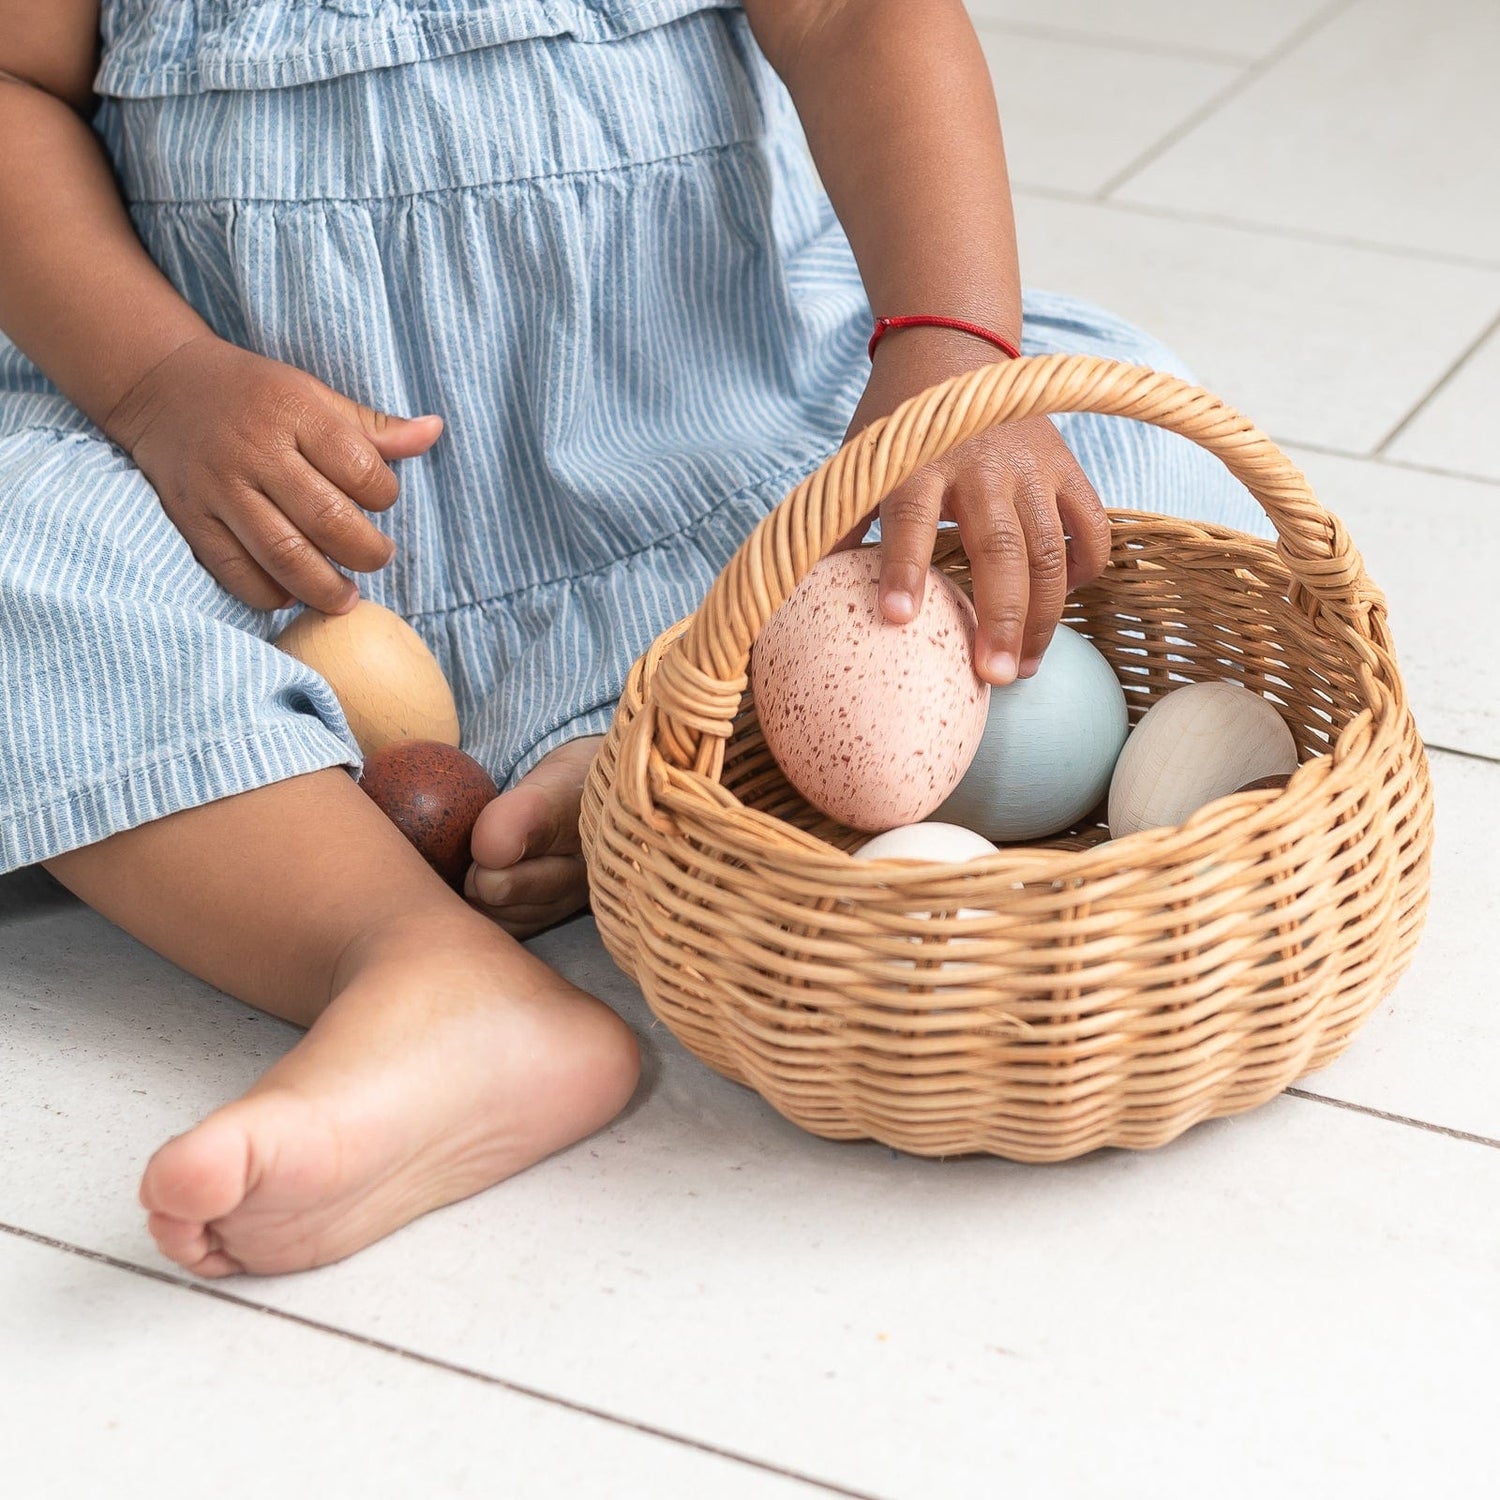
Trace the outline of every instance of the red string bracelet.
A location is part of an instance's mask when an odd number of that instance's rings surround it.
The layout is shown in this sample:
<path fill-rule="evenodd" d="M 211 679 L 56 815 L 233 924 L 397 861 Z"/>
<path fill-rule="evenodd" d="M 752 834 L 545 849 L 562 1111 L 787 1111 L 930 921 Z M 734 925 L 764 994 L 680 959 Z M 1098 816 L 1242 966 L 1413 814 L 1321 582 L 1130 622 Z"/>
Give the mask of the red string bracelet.
<path fill-rule="evenodd" d="M 872 361 L 877 344 L 886 332 L 892 329 L 915 326 L 932 326 L 953 329 L 978 337 L 997 347 L 1012 359 L 1020 357 L 1021 351 L 1017 345 L 1004 337 L 977 324 L 963 320 L 935 315 L 914 315 L 912 316 L 880 317 L 876 319 L 873 333 L 868 346 L 869 357 Z"/>

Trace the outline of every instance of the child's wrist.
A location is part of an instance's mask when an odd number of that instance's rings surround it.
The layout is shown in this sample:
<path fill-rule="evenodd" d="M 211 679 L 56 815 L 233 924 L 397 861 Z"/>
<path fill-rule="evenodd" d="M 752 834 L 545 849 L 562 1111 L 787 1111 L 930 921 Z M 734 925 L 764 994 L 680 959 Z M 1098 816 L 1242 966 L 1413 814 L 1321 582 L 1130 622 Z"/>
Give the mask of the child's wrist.
<path fill-rule="evenodd" d="M 164 386 L 179 358 L 189 347 L 205 341 L 217 341 L 217 336 L 205 326 L 180 330 L 182 335 L 164 347 L 151 350 L 132 376 L 121 383 L 120 392 L 98 423 L 106 436 L 129 454 L 133 454 L 142 434 L 160 405 Z"/>

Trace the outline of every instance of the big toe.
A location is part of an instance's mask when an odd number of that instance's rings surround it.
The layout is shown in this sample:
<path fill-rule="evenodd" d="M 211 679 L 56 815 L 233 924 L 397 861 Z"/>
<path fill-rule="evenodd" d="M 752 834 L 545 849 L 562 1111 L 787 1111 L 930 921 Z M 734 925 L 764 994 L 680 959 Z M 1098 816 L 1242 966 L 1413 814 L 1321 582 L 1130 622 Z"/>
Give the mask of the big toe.
<path fill-rule="evenodd" d="M 142 1180 L 139 1199 L 151 1215 L 201 1225 L 228 1214 L 243 1201 L 249 1189 L 251 1162 L 249 1135 L 226 1110 L 218 1112 L 192 1130 L 167 1142 L 151 1157 Z"/>
<path fill-rule="evenodd" d="M 568 855 L 579 853 L 579 815 L 584 784 L 598 744 L 597 736 L 568 742 L 550 752 L 514 787 L 490 802 L 481 812 L 471 835 L 471 853 L 476 864 L 487 869 L 505 869 L 523 860 L 547 854 Z"/>
<path fill-rule="evenodd" d="M 505 869 L 545 850 L 556 835 L 556 819 L 548 799 L 538 788 L 523 783 L 494 799 L 483 808 L 471 834 L 471 854 L 475 863 L 487 869 Z"/>

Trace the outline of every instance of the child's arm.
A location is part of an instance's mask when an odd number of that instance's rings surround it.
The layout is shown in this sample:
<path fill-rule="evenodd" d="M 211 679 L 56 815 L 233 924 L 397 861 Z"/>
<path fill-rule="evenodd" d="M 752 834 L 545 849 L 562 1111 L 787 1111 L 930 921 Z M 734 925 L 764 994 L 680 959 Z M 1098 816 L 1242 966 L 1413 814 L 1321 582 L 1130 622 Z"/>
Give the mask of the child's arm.
<path fill-rule="evenodd" d="M 156 268 L 133 231 L 99 141 L 86 123 L 98 42 L 98 0 L 55 0 L 47 5 L 0 1 L 0 329 L 87 415 L 136 460 L 201 562 L 229 589 L 254 607 L 272 608 L 292 595 L 331 611 L 353 603 L 355 589 L 326 559 L 363 572 L 385 565 L 392 548 L 361 511 L 384 509 L 395 500 L 396 481 L 384 461 L 429 447 L 438 433 L 370 413 L 303 373 L 222 342 Z"/>
<path fill-rule="evenodd" d="M 998 114 L 985 58 L 960 0 L 743 0 L 752 31 L 794 99 L 822 180 L 849 239 L 875 315 L 933 313 L 974 321 L 1017 342 L 1020 332 L 1020 288 L 1010 194 Z M 974 440 L 915 476 L 882 506 L 882 608 L 892 621 L 910 619 L 920 594 L 940 515 L 956 519 L 971 560 L 980 628 L 975 654 L 983 676 L 1000 684 L 1034 668 L 1057 623 L 1068 587 L 1098 575 L 1109 554 L 1109 527 L 1093 490 L 1050 423 L 1042 418 L 1005 426 Z M 893 330 L 879 343 L 870 379 L 849 431 L 856 432 L 927 386 L 1001 357 L 993 347 L 967 334 L 932 328 Z"/>
<path fill-rule="evenodd" d="M 92 420 L 103 426 L 115 404 L 149 367 L 186 341 L 210 331 L 152 264 L 131 228 L 98 141 L 82 117 L 90 106 L 99 0 L 59 0 L 45 7 L 6 0 L 0 11 L 0 201 L 0 326 Z"/>

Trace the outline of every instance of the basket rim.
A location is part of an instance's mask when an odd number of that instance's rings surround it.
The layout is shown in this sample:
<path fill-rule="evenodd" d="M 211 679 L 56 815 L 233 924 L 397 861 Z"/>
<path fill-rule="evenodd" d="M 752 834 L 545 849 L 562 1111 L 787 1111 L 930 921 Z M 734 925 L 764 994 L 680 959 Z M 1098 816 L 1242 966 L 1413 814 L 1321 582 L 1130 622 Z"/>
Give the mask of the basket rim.
<path fill-rule="evenodd" d="M 1338 778 L 1336 766 L 1319 773 L 1316 768 L 1335 759 L 1331 751 L 1302 762 L 1285 788 L 1230 793 L 1202 806 L 1181 824 L 1145 830 L 1076 850 L 1023 844 L 1001 845 L 997 852 L 958 862 L 915 860 L 865 860 L 771 814 L 743 804 L 728 788 L 696 771 L 671 766 L 652 747 L 652 774 L 657 786 L 672 786 L 699 801 L 702 808 L 740 826 L 770 856 L 780 847 L 797 850 L 812 875 L 820 868 L 858 884 L 887 887 L 901 879 L 932 879 L 934 871 L 962 872 L 962 877 L 976 883 L 993 878 L 1027 886 L 1097 883 L 1100 878 L 1120 874 L 1122 851 L 1129 851 L 1129 873 L 1140 876 L 1205 860 L 1226 864 L 1223 850 L 1210 846 L 1233 826 L 1239 841 L 1267 834 L 1311 805 L 1315 789 L 1343 781 L 1350 790 L 1359 786 L 1356 772 Z M 691 840 L 679 829 L 657 831 L 666 842 Z M 665 811 L 660 795 L 653 804 Z"/>
<path fill-rule="evenodd" d="M 782 818 L 746 804 L 722 782 L 722 763 L 714 775 L 670 763 L 655 740 L 653 720 L 656 708 L 647 691 L 658 662 L 689 625 L 691 616 L 667 627 L 638 661 L 620 701 L 633 698 L 626 735 L 645 737 L 646 777 L 652 807 L 667 813 L 672 802 L 739 831 L 743 843 L 772 858 L 780 848 L 796 854 L 809 870 L 837 875 L 842 882 L 885 887 L 904 878 L 932 879 L 934 870 L 959 871 L 972 881 L 1004 880 L 1029 886 L 1091 883 L 1121 873 L 1123 853 L 1130 871 L 1145 875 L 1208 859 L 1224 863 L 1223 839 L 1232 823 L 1237 841 L 1265 836 L 1303 816 L 1319 797 L 1334 807 L 1343 796 L 1367 794 L 1368 767 L 1354 751 L 1365 736 L 1374 735 L 1379 744 L 1424 749 L 1408 705 L 1397 684 L 1380 683 L 1389 690 L 1383 716 L 1368 700 L 1328 742 L 1327 748 L 1301 761 L 1285 787 L 1225 794 L 1197 809 L 1180 824 L 1143 830 L 1076 850 L 1021 842 L 999 846 L 998 852 L 963 861 L 865 860 Z M 1268 540 L 1221 527 L 1226 534 L 1277 555 Z M 1381 682 L 1361 659 L 1361 681 Z M 674 817 L 671 838 L 687 839 Z M 1184 524 L 1149 513 L 1119 513 Z M 658 838 L 668 835 L 666 826 L 658 826 Z"/>

